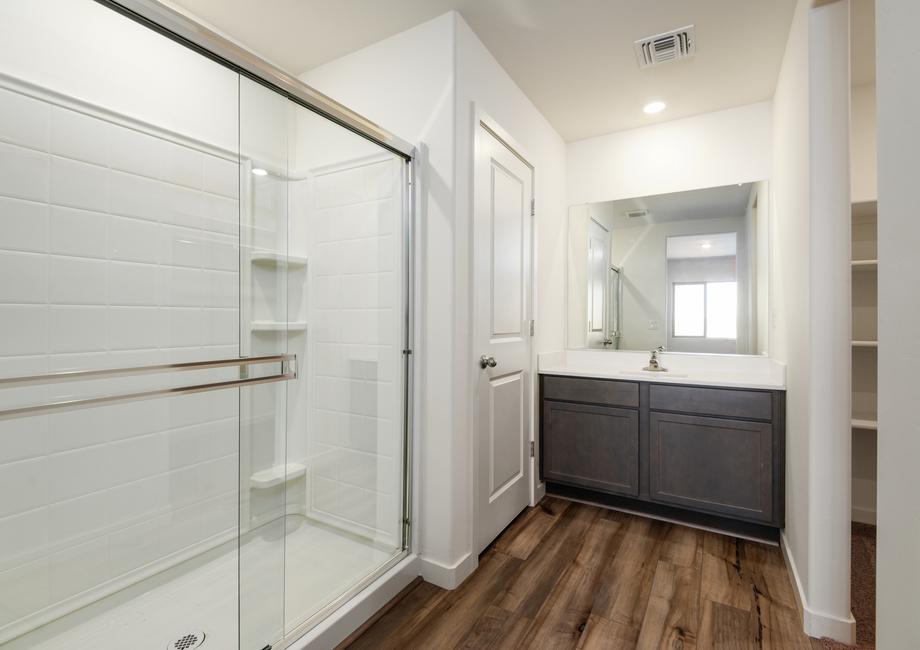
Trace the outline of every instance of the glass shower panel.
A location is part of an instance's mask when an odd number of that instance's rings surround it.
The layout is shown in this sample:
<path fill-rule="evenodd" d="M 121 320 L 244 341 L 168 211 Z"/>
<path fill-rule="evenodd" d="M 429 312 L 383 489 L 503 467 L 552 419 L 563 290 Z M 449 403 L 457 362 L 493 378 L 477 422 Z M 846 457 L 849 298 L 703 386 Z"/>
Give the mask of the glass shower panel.
<path fill-rule="evenodd" d="M 207 639 L 206 647 L 260 649 L 313 625 L 405 555 L 408 222 L 407 162 L 399 156 L 93 0 L 32 0 L 0 3 L 0 649 L 9 650 L 155 649 Z"/>
<path fill-rule="evenodd" d="M 282 96 L 246 78 L 240 78 L 240 102 L 241 271 L 240 280 L 242 308 L 240 315 L 241 349 L 243 356 L 255 357 L 287 351 L 292 340 L 302 333 L 292 321 L 288 296 L 289 277 L 288 247 L 289 191 L 288 151 L 293 113 L 291 104 Z M 287 393 L 282 384 L 268 384 L 241 390 L 240 539 L 240 636 L 242 648 L 262 648 L 281 639 L 284 632 L 284 552 L 288 508 L 302 501 L 304 472 L 287 463 Z"/>
<path fill-rule="evenodd" d="M 90 0 L 37 0 L 0 6 L 0 379 L 39 376 L 38 380 L 0 383 L 0 410 L 240 379 L 240 366 L 102 375 L 80 381 L 52 381 L 53 374 L 236 358 L 240 357 L 238 74 Z M 213 647 L 237 647 L 237 586 L 239 390 L 167 395 L 0 418 L 0 645 L 5 649 L 163 648 L 174 638 L 205 633 Z"/>
<path fill-rule="evenodd" d="M 621 270 L 615 267 L 611 266 L 608 272 L 608 330 L 606 337 L 613 349 L 619 349 L 620 344 L 621 330 L 622 291 L 621 274 Z"/>
<path fill-rule="evenodd" d="M 407 165 L 404 159 L 305 108 L 296 105 L 290 152 L 290 259 L 301 265 L 298 279 L 289 286 L 291 312 L 304 319 L 306 336 L 288 339 L 301 362 L 299 379 L 288 383 L 288 457 L 292 467 L 304 468 L 305 483 L 288 485 L 297 491 L 297 511 L 290 514 L 285 549 L 285 632 L 309 625 L 379 574 L 404 548 L 405 357 L 407 322 L 405 245 Z"/>
<path fill-rule="evenodd" d="M 240 92 L 242 291 L 241 329 L 244 356 L 284 352 L 298 356 L 298 378 L 282 384 L 247 389 L 241 396 L 241 473 L 240 619 L 242 647 L 260 647 L 313 623 L 371 579 L 403 551 L 405 340 L 406 336 L 404 238 L 405 160 L 255 83 L 242 78 Z"/>

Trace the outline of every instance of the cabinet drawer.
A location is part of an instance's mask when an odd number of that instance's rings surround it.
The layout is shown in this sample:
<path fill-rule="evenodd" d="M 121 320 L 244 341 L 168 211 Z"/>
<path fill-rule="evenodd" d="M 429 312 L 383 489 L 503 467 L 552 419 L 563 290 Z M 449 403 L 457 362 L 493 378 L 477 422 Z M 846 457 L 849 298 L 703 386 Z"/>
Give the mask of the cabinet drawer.
<path fill-rule="evenodd" d="M 650 498 L 654 501 L 766 523 L 773 523 L 773 426 L 767 423 L 652 412 L 649 418 L 649 478 Z"/>
<path fill-rule="evenodd" d="M 627 496 L 637 496 L 639 491 L 639 437 L 638 412 L 634 410 L 543 400 L 543 436 L 542 455 L 544 479 L 561 482 Z"/>
<path fill-rule="evenodd" d="M 639 391 L 637 383 L 612 380 L 569 377 L 543 376 L 543 398 L 552 399 L 638 408 L 639 402 Z"/>
<path fill-rule="evenodd" d="M 772 420 L 772 393 L 766 392 L 652 384 L 649 387 L 649 409 L 749 419 Z"/>

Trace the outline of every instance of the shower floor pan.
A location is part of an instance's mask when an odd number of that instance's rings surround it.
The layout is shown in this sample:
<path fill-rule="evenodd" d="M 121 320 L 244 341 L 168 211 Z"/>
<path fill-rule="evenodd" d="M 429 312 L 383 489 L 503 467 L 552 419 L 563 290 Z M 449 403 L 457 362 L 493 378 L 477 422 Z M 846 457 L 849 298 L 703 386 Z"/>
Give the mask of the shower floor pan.
<path fill-rule="evenodd" d="M 300 516 L 289 516 L 285 541 L 281 540 L 282 520 L 264 525 L 243 544 L 238 558 L 235 541 L 123 590 L 2 645 L 3 650 L 164 650 L 175 640 L 200 631 L 207 636 L 201 650 L 221 650 L 259 648 L 278 640 L 283 624 L 288 631 L 390 561 L 398 552 L 384 550 L 369 542 Z M 241 603 L 237 598 L 238 587 L 244 593 Z M 241 628 L 244 642 L 238 643 Z"/>

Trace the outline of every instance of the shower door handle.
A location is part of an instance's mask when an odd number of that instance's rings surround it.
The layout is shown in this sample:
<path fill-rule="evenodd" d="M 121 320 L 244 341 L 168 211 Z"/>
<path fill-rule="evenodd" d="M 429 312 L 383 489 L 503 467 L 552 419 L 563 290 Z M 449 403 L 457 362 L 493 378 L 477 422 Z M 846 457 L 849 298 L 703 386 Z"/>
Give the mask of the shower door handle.
<path fill-rule="evenodd" d="M 494 357 L 483 354 L 480 358 L 479 361 L 480 368 L 484 369 L 489 368 L 493 368 L 497 366 L 497 362 Z"/>

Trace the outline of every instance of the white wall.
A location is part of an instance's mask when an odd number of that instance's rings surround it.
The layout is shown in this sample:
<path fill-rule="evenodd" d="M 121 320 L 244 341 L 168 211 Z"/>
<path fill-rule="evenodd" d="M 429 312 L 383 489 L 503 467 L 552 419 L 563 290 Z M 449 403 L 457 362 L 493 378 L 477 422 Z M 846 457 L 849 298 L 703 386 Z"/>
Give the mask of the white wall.
<path fill-rule="evenodd" d="M 810 0 L 801 0 L 797 6 L 774 98 L 774 168 L 772 176 L 772 216 L 775 247 L 773 281 L 775 328 L 771 345 L 772 355 L 787 364 L 787 397 L 786 528 L 783 534 L 783 545 L 805 613 L 805 631 L 814 636 L 829 636 L 849 642 L 855 630 L 849 610 L 849 479 L 850 463 L 849 408 L 849 203 L 847 107 L 848 55 L 845 49 L 847 4 L 834 3 L 812 10 Z"/>
<path fill-rule="evenodd" d="M 852 87 L 851 97 L 851 189 L 853 203 L 878 199 L 877 167 L 876 94 L 876 84 Z"/>
<path fill-rule="evenodd" d="M 559 309 L 564 279 L 564 144 L 456 13 L 450 13 L 303 74 L 302 80 L 409 141 L 420 145 L 422 203 L 419 218 L 420 257 L 416 267 L 421 280 L 420 375 L 416 377 L 421 413 L 415 429 L 421 448 L 419 485 L 420 547 L 429 579 L 449 585 L 476 564 L 472 552 L 471 416 L 473 407 L 470 302 L 473 121 L 472 103 L 492 116 L 525 149 L 536 169 L 538 277 L 559 300 L 541 303 L 537 316 L 537 345 L 539 349 L 562 348 L 563 314 Z"/>
<path fill-rule="evenodd" d="M 111 10 L 88 0 L 35 0 L 25 3 L 0 3 L 0 47 L 4 73 L 123 115 L 232 151 L 237 149 L 237 74 L 141 25 L 128 20 Z"/>
<path fill-rule="evenodd" d="M 771 175 L 772 145 L 772 103 L 768 101 L 569 143 L 567 147 L 567 201 L 569 205 L 645 196 L 768 179 Z"/>
<path fill-rule="evenodd" d="M 774 168 L 771 177 L 773 212 L 774 256 L 778 261 L 773 272 L 775 328 L 771 344 L 772 356 L 787 364 L 786 467 L 786 514 L 785 543 L 803 593 L 808 590 L 809 504 L 808 466 L 809 462 L 808 427 L 810 407 L 808 348 L 810 335 L 808 313 L 809 295 L 808 270 L 809 220 L 809 162 L 808 22 L 809 2 L 801 0 L 795 12 L 774 98 Z"/>
<path fill-rule="evenodd" d="M 917 470 L 917 460 L 920 456 L 920 420 L 916 417 L 917 385 L 912 370 L 920 366 L 920 347 L 915 344 L 920 325 L 920 305 L 915 288 L 920 272 L 920 222 L 917 216 L 917 173 L 916 152 L 920 146 L 920 88 L 914 81 L 920 77 L 917 43 L 910 36 L 920 20 L 920 4 L 913 1 L 877 2 L 878 129 L 879 257 L 879 404 L 878 465 L 877 643 L 880 649 L 920 647 L 920 628 L 917 624 L 917 614 L 920 609 L 920 564 L 917 550 L 920 546 L 920 518 L 916 498 L 920 491 L 920 474 Z"/>
<path fill-rule="evenodd" d="M 850 611 L 850 553 L 852 464 L 851 406 L 852 348 L 852 275 L 851 262 L 850 137 L 849 0 L 841 0 L 812 8 L 809 19 L 810 221 L 809 259 L 811 288 L 810 317 L 811 339 L 808 350 L 812 372 L 809 475 L 811 507 L 808 520 L 811 530 L 809 606 L 818 612 L 810 631 L 848 642 L 855 641 L 855 622 Z"/>

